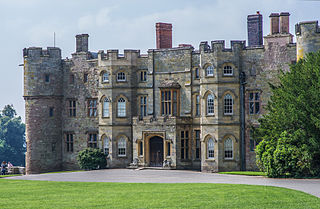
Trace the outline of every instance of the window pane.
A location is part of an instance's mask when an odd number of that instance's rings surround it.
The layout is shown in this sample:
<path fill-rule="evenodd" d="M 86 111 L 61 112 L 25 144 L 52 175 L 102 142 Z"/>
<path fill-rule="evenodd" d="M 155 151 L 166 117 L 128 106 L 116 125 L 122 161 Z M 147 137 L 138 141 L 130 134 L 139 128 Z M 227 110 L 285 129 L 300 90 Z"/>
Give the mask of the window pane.
<path fill-rule="evenodd" d="M 255 114 L 258 114 L 260 110 L 260 106 L 259 102 L 255 102 Z"/>

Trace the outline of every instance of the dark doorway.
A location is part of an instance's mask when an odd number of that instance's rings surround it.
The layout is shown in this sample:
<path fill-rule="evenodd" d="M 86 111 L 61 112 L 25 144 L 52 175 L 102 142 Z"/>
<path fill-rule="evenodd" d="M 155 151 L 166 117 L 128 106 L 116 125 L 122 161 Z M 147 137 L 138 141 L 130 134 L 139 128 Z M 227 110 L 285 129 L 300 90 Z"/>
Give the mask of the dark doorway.
<path fill-rule="evenodd" d="M 160 137 L 157 136 L 150 138 L 150 166 L 157 167 L 162 167 L 163 163 L 163 139 Z"/>

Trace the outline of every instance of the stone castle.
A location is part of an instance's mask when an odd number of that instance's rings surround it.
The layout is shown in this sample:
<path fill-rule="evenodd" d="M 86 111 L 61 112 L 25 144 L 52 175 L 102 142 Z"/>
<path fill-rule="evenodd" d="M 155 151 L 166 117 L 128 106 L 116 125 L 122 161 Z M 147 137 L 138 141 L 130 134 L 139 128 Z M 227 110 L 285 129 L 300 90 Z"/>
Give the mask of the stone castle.
<path fill-rule="evenodd" d="M 307 53 L 320 49 L 320 30 L 317 21 L 296 24 L 296 37 L 297 43 L 293 43 L 293 36 L 289 31 L 289 13 L 272 13 L 270 17 L 271 33 L 263 38 L 262 15 L 258 13 L 247 17 L 248 35 L 248 45 L 243 41 L 231 41 L 231 48 L 226 48 L 224 41 L 201 42 L 198 50 L 187 44 L 182 44 L 177 47 L 172 48 L 172 24 L 156 23 L 156 49 L 149 49 L 147 55 L 142 55 L 139 50 L 124 50 L 124 54 L 119 54 L 117 50 L 100 51 L 96 53 L 88 51 L 88 34 L 76 35 L 76 49 L 71 58 L 61 59 L 61 49 L 54 47 L 43 48 L 31 47 L 23 50 L 24 64 L 24 93 L 26 116 L 26 137 L 27 141 L 26 168 L 27 174 L 61 170 L 78 169 L 77 153 L 87 147 L 100 148 L 105 152 L 108 168 L 143 167 L 166 167 L 174 169 L 194 169 L 211 172 L 238 170 L 256 170 L 254 149 L 256 145 L 251 129 L 259 125 L 258 120 L 264 112 L 270 95 L 269 82 L 275 83 L 280 70 L 289 70 L 289 66 Z"/>

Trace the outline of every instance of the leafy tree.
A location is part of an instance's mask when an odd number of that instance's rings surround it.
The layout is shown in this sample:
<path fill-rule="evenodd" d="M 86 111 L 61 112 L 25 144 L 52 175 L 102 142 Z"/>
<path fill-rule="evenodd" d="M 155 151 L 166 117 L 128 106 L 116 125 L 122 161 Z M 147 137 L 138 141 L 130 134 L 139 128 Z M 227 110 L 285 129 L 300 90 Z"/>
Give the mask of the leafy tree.
<path fill-rule="evenodd" d="M 304 59 L 300 59 L 296 64 L 290 66 L 290 71 L 280 75 L 280 82 L 277 86 L 271 85 L 272 95 L 267 108 L 268 112 L 260 121 L 260 127 L 254 132 L 260 142 L 256 149 L 257 159 L 257 164 L 261 170 L 266 171 L 268 176 L 273 177 L 305 177 L 320 176 L 320 52 L 308 54 Z"/>
<path fill-rule="evenodd" d="M 20 115 L 18 118 L 15 110 L 12 105 L 6 105 L 1 112 L 0 117 L 0 161 L 9 161 L 14 165 L 25 165 L 25 125 L 22 123 Z"/>
<path fill-rule="evenodd" d="M 86 148 L 78 153 L 78 158 L 77 156 L 78 163 L 81 169 L 90 170 L 102 168 L 106 167 L 107 161 L 106 162 L 106 157 L 102 150 L 98 149 L 90 148 Z"/>

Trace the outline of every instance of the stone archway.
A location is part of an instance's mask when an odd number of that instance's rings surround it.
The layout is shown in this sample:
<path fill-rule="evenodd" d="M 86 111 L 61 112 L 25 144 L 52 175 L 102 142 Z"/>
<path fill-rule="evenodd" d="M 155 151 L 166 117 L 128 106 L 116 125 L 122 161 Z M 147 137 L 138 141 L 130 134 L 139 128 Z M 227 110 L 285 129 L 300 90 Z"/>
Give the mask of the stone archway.
<path fill-rule="evenodd" d="M 149 155 L 150 157 L 149 166 L 156 167 L 162 167 L 164 158 L 164 145 L 163 138 L 162 138 L 158 136 L 154 136 L 149 139 Z"/>

